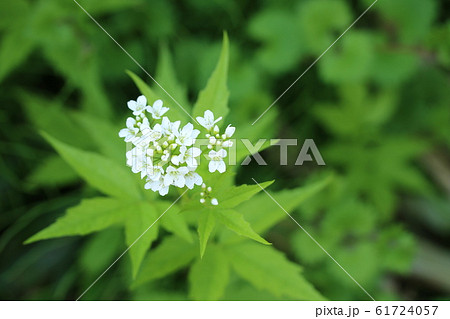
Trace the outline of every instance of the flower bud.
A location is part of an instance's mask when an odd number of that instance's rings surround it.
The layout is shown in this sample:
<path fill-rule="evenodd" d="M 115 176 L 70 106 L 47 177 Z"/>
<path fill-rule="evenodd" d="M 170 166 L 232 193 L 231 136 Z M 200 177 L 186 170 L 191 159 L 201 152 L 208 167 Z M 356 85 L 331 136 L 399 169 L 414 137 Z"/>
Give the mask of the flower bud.
<path fill-rule="evenodd" d="M 228 125 L 228 126 L 225 131 L 225 135 L 226 133 L 227 137 L 231 137 L 234 133 L 236 129 L 237 128 L 230 126 L 232 125 Z"/>

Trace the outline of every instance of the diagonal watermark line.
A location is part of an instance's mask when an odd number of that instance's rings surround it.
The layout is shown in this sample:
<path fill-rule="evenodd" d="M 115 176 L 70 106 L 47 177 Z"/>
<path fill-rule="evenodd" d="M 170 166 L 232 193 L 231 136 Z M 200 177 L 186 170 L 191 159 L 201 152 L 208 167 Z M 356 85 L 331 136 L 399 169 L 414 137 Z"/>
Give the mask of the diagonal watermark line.
<path fill-rule="evenodd" d="M 326 251 L 323 247 L 313 236 L 309 234 L 309 232 L 296 221 L 279 203 L 278 201 L 277 201 L 253 178 L 252 179 L 269 197 L 287 214 L 300 228 L 302 230 L 313 240 L 315 244 L 321 248 L 328 256 L 330 258 L 348 275 L 359 287 L 361 289 L 362 289 L 367 296 L 374 301 L 376 301 L 348 272 Z"/>
<path fill-rule="evenodd" d="M 189 112 L 187 112 L 185 108 L 184 108 L 163 88 L 158 81 L 156 81 L 154 77 L 142 67 L 140 63 L 137 62 L 135 58 L 122 47 L 122 45 L 117 42 L 100 24 L 88 11 L 75 0 L 73 0 L 85 13 L 93 22 L 111 38 L 115 43 L 133 62 L 148 76 L 171 98 L 192 120 L 198 124 L 198 122 L 191 116 Z"/>
<path fill-rule="evenodd" d="M 136 242 L 140 240 L 140 238 L 157 222 L 176 202 L 189 190 L 187 188 L 167 209 L 142 233 L 122 254 L 98 277 L 76 300 L 77 301 L 85 295 L 97 282 L 111 267 L 127 253 Z"/>
<path fill-rule="evenodd" d="M 293 86 L 321 59 L 335 43 L 339 41 L 341 37 L 359 21 L 371 8 L 378 0 L 375 0 L 350 26 L 324 51 L 299 77 L 273 102 L 252 124 L 251 123 L 252 126 L 263 116 L 271 109 L 274 104 L 278 102 L 285 93 L 290 90 L 292 86 Z"/>

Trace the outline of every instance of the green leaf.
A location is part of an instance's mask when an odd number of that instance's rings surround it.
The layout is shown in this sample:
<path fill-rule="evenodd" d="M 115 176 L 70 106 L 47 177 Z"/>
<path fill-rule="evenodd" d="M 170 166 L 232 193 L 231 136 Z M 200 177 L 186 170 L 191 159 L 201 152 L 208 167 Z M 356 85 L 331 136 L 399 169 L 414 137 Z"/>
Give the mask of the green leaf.
<path fill-rule="evenodd" d="M 151 251 L 146 257 L 143 262 L 139 273 L 133 286 L 138 286 L 149 281 L 164 277 L 186 266 L 194 259 L 197 254 L 197 248 L 193 245 L 175 236 L 171 236 L 164 239 L 161 244 Z"/>
<path fill-rule="evenodd" d="M 68 110 L 64 108 L 62 104 L 57 101 L 44 98 L 33 94 L 29 94 L 25 92 L 21 92 L 20 97 L 25 113 L 29 119 L 38 130 L 44 131 L 53 136 L 57 136 L 62 142 L 81 148 L 85 148 L 91 145 L 89 135 L 79 128 L 77 124 L 72 118 Z"/>
<path fill-rule="evenodd" d="M 184 87 L 178 82 L 173 64 L 172 58 L 170 52 L 166 46 L 161 46 L 156 73 L 156 78 L 158 82 L 167 92 L 157 85 L 154 86 L 154 90 L 159 94 L 164 103 L 164 105 L 170 108 L 166 115 L 168 117 L 173 121 L 178 120 L 184 121 L 191 110 L 186 95 L 186 88 Z M 167 93 L 170 93 L 169 97 Z M 179 106 L 176 102 L 180 104 Z"/>
<path fill-rule="evenodd" d="M 122 222 L 124 217 L 124 213 L 130 209 L 130 203 L 116 199 L 99 197 L 97 198 L 83 200 L 79 205 L 68 209 L 65 215 L 60 218 L 54 223 L 25 241 L 26 244 L 40 240 L 67 236 L 84 235 L 104 229 L 118 223 Z"/>
<path fill-rule="evenodd" d="M 395 1 L 387 1 L 381 5 L 380 4 L 373 7 L 380 12 L 387 23 L 391 25 L 395 28 L 398 41 L 407 45 L 412 45 L 419 44 L 422 39 L 426 37 L 433 25 L 433 22 L 438 15 L 439 9 L 436 1 L 406 0 L 397 0 Z M 410 10 L 403 10 L 407 5 Z"/>
<path fill-rule="evenodd" d="M 259 185 L 246 185 L 246 184 L 238 186 L 234 186 L 230 188 L 225 191 L 223 191 L 218 194 L 214 194 L 217 198 L 222 209 L 228 208 L 232 208 L 245 201 L 249 199 L 262 190 L 262 188 L 264 189 L 271 185 L 275 181 L 269 181 L 267 182 L 259 183 Z"/>
<path fill-rule="evenodd" d="M 342 33 L 350 24 L 352 22 L 352 18 L 348 4 L 341 0 L 317 0 L 302 2 L 299 7 L 297 19 L 302 34 L 309 50 L 310 51 L 315 54 L 321 54 L 337 37 L 336 32 Z"/>
<path fill-rule="evenodd" d="M 259 194 L 250 201 L 243 203 L 234 209 L 242 213 L 257 233 L 263 233 L 283 219 L 287 217 L 286 213 L 277 205 L 275 201 L 266 194 Z M 289 213 L 300 204 L 309 198 L 315 195 L 325 188 L 332 181 L 332 176 L 331 175 L 316 182 L 291 190 L 285 190 L 269 194 Z"/>
<path fill-rule="evenodd" d="M 139 0 L 129 0 L 125 2 L 121 0 L 106 0 L 99 2 L 95 1 L 91 1 L 83 2 L 84 9 L 88 12 L 94 16 L 116 12 L 125 10 L 130 7 L 135 7 L 143 3 Z"/>
<path fill-rule="evenodd" d="M 180 213 L 179 209 L 172 206 L 170 214 L 168 211 L 161 219 L 161 225 L 168 231 L 184 239 L 190 243 L 194 242 L 193 241 L 192 234 L 185 219 L 184 215 Z M 170 207 L 171 203 L 167 203 L 162 201 L 155 201 L 155 202 L 162 214 L 168 207 Z"/>
<path fill-rule="evenodd" d="M 118 136 L 119 128 L 104 120 L 84 113 L 77 113 L 73 115 L 78 122 L 85 130 L 96 145 L 102 154 L 121 163 L 125 162 L 125 151 L 126 147 L 124 142 Z"/>
<path fill-rule="evenodd" d="M 254 38 L 262 42 L 262 48 L 256 51 L 255 60 L 264 68 L 269 71 L 274 73 L 278 72 L 285 71 L 294 66 L 302 57 L 305 51 L 304 37 L 299 35 L 299 31 L 297 19 L 293 10 L 274 9 L 270 6 L 253 16 L 249 23 L 248 32 Z"/>
<path fill-rule="evenodd" d="M 220 248 L 216 246 L 212 246 L 204 256 L 203 258 L 199 258 L 190 269 L 189 278 L 189 297 L 195 300 L 217 300 L 222 297 L 229 280 L 229 265 L 226 257 Z"/>
<path fill-rule="evenodd" d="M 300 300 L 324 300 L 320 293 L 316 291 L 312 285 L 305 280 L 301 274 L 301 267 L 293 262 L 288 261 L 284 255 L 272 247 L 261 245 L 251 242 L 246 242 L 241 244 L 227 246 L 226 252 L 229 260 L 233 268 L 239 276 L 248 281 L 257 288 L 266 290 L 272 293 L 276 296 L 286 296 Z"/>
<path fill-rule="evenodd" d="M 327 58 L 319 63 L 319 71 L 321 76 L 324 81 L 336 84 L 349 83 L 360 83 L 365 81 L 371 74 L 373 63 L 375 59 L 374 50 L 374 36 L 369 33 L 361 31 L 353 31 L 342 38 L 341 49 L 340 51 L 332 50 L 327 54 Z"/>
<path fill-rule="evenodd" d="M 216 222 L 215 218 L 211 210 L 209 209 L 205 209 L 200 211 L 200 216 L 198 224 L 198 231 L 200 247 L 200 256 L 203 257 L 206 247 L 209 238 L 215 226 Z"/>
<path fill-rule="evenodd" d="M 46 158 L 39 164 L 37 166 L 31 174 L 26 180 L 26 184 L 29 185 L 29 189 L 34 189 L 40 187 L 55 187 L 69 184 L 79 180 L 79 178 L 75 171 L 59 156 L 55 154 L 50 156 Z"/>
<path fill-rule="evenodd" d="M 91 236 L 81 250 L 78 262 L 81 268 L 87 275 L 94 279 L 98 277 L 98 274 L 102 272 L 111 264 L 123 250 L 123 238 L 121 231 L 121 229 L 115 228 L 110 228 L 97 233 Z M 119 251 L 120 248 L 122 251 Z"/>
<path fill-rule="evenodd" d="M 217 210 L 216 215 L 217 219 L 223 223 L 227 227 L 231 230 L 238 234 L 252 239 L 256 241 L 266 245 L 270 245 L 270 243 L 265 240 L 254 231 L 249 223 L 245 220 L 243 215 L 235 210 L 230 209 L 228 210 Z"/>
<path fill-rule="evenodd" d="M 17 24 L 15 25 L 23 24 L 26 20 L 30 12 L 30 3 L 26 0 L 18 0 L 11 2 L 0 2 L 0 29 L 11 27 L 12 25 Z"/>
<path fill-rule="evenodd" d="M 194 118 L 198 116 L 203 116 L 205 110 L 211 110 L 214 114 L 216 118 L 221 116 L 225 118 L 228 112 L 228 101 L 229 93 L 226 84 L 227 80 L 229 53 L 229 45 L 227 33 L 224 33 L 222 49 L 219 60 L 214 71 L 209 79 L 205 88 L 200 93 L 193 110 L 193 114 Z"/>
<path fill-rule="evenodd" d="M 140 267 L 142 261 L 147 251 L 150 247 L 152 242 L 158 237 L 158 228 L 157 219 L 160 214 L 156 207 L 156 206 L 141 202 L 135 210 L 129 212 L 125 221 L 125 238 L 127 246 L 130 247 L 129 252 L 132 264 L 132 270 L 133 278 L 135 277 Z"/>
<path fill-rule="evenodd" d="M 91 152 L 87 152 L 73 147 L 63 143 L 52 137 L 43 131 L 42 134 L 44 137 L 69 164 L 83 178 L 91 185 L 105 194 L 120 198 L 129 198 L 140 199 L 140 191 L 131 173 L 124 167 L 107 158 Z"/>
<path fill-rule="evenodd" d="M 32 51 L 34 49 L 35 43 L 34 39 L 29 35 L 26 28 L 30 26 L 23 23 L 17 25 L 13 27 L 11 31 L 3 35 L 0 45 L 0 81 L 4 79 L 12 70 L 26 60 L 26 59 Z"/>
<path fill-rule="evenodd" d="M 144 82 L 141 78 L 131 71 L 127 70 L 126 72 L 132 79 L 139 90 L 141 94 L 142 94 L 146 97 L 149 104 L 151 103 L 151 104 L 158 99 L 160 99 L 160 97 Z"/>

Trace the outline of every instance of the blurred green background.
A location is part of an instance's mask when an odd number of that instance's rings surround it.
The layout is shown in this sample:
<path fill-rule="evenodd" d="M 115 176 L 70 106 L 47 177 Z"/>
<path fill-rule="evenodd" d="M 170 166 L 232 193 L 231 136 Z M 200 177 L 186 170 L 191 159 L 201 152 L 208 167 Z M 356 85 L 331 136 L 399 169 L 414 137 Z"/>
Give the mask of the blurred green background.
<path fill-rule="evenodd" d="M 445 0 L 379 0 L 373 7 L 262 119 L 272 124 L 260 137 L 313 138 L 327 165 L 323 167 L 312 163 L 294 166 L 301 145 L 291 147 L 287 166 L 279 166 L 279 147 L 272 147 L 262 152 L 268 166 L 251 165 L 241 168 L 236 181 L 248 184 L 255 175 L 262 180 L 277 179 L 271 189 L 293 188 L 333 171 L 336 178 L 325 190 L 296 209 L 294 216 L 376 299 L 433 300 L 450 299 L 450 2 Z M 0 1 L 0 192 L 0 300 L 74 300 L 125 248 L 120 230 L 115 228 L 82 238 L 72 237 L 23 245 L 23 241 L 45 227 L 82 198 L 95 194 L 51 148 L 37 132 L 43 130 L 74 146 L 95 151 L 96 132 L 89 131 L 75 115 L 81 113 L 105 120 L 120 128 L 126 116 L 126 102 L 139 94 L 124 70 L 131 70 L 147 80 L 145 73 L 71 0 Z M 78 1 L 150 74 L 158 74 L 162 59 L 172 59 L 180 82 L 185 85 L 191 102 L 203 86 L 217 59 L 224 29 L 228 32 L 231 43 L 230 77 L 230 114 L 226 121 L 251 129 L 250 124 L 373 2 L 364 0 L 293 0 L 271 1 L 187 0 L 183 1 L 145 0 Z M 292 260 L 303 265 L 306 278 L 331 300 L 368 299 L 361 290 L 289 219 L 285 219 L 264 236 Z M 114 267 L 89 293 L 89 299 L 161 300 L 186 299 L 186 273 L 181 272 L 137 290 L 129 291 L 127 267 Z M 245 286 L 231 287 L 223 299 L 278 299 Z"/>

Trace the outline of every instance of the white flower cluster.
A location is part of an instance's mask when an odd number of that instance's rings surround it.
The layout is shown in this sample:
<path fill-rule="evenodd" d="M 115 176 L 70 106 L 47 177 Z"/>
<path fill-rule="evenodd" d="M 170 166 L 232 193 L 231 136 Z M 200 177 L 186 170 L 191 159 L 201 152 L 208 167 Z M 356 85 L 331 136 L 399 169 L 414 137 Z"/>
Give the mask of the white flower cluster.
<path fill-rule="evenodd" d="M 208 133 L 204 136 L 209 139 L 208 149 L 210 149 L 208 156 L 210 160 L 208 168 L 211 173 L 217 171 L 221 173 L 226 172 L 226 165 L 223 159 L 227 156 L 227 151 L 222 147 L 228 148 L 233 145 L 233 141 L 230 139 L 235 132 L 235 128 L 230 125 L 227 127 L 224 134 L 220 134 L 219 127 L 215 124 L 223 118 L 214 119 L 213 113 L 209 110 L 204 112 L 204 117 L 197 117 L 198 123 L 208 130 Z M 217 150 L 212 150 L 214 148 Z"/>
<path fill-rule="evenodd" d="M 146 179 L 145 188 L 153 190 L 163 196 L 167 194 L 171 185 L 181 188 L 186 187 L 192 189 L 196 185 L 203 185 L 203 179 L 196 171 L 199 164 L 198 159 L 202 152 L 200 148 L 194 146 L 200 131 L 194 128 L 193 124 L 189 123 L 180 129 L 180 121 L 171 122 L 164 114 L 170 109 L 163 106 L 163 102 L 159 100 L 155 101 L 152 106 L 147 105 L 147 99 L 143 95 L 138 97 L 136 101 L 129 101 L 128 106 L 136 117 L 129 117 L 126 121 L 126 128 L 120 130 L 119 135 L 127 142 L 132 143 L 133 147 L 126 153 L 127 163 L 134 173 L 140 173 L 142 178 Z M 220 135 L 218 126 L 216 124 L 221 118 L 215 120 L 212 112 L 207 110 L 203 117 L 197 117 L 197 121 L 207 130 L 206 136 L 209 140 L 208 149 L 210 149 L 208 156 L 209 160 L 209 172 L 217 171 L 221 173 L 225 172 L 226 166 L 223 160 L 228 154 L 222 147 L 231 147 L 233 143 L 230 139 L 236 128 L 228 126 L 224 134 Z M 214 205 L 218 204 L 217 199 L 213 198 L 210 202 Z M 151 116 L 150 121 L 146 115 L 147 111 Z M 217 151 L 211 149 L 216 146 Z"/>

